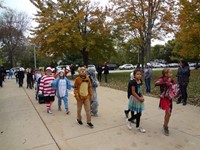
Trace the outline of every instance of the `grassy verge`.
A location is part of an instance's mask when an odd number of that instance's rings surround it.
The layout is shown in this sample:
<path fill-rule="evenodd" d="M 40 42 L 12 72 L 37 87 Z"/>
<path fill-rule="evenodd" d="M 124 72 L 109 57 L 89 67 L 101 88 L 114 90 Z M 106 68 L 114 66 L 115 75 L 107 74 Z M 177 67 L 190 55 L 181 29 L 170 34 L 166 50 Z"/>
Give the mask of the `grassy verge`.
<path fill-rule="evenodd" d="M 188 88 L 188 103 L 195 105 L 200 106 L 200 70 L 191 70 L 190 82 Z M 108 87 L 120 90 L 127 91 L 127 86 L 130 79 L 130 73 L 112 73 L 108 75 L 108 83 L 105 83 L 104 80 L 102 80 L 101 85 L 102 86 Z M 154 84 L 156 81 L 161 75 L 161 70 L 157 71 L 153 71 L 153 75 L 151 83 L 151 95 L 149 96 L 158 97 L 159 93 L 159 87 L 155 87 Z M 175 81 L 176 79 L 176 77 L 175 77 L 177 70 L 173 70 L 173 74 Z M 145 84 L 143 84 L 143 92 L 145 95 Z"/>

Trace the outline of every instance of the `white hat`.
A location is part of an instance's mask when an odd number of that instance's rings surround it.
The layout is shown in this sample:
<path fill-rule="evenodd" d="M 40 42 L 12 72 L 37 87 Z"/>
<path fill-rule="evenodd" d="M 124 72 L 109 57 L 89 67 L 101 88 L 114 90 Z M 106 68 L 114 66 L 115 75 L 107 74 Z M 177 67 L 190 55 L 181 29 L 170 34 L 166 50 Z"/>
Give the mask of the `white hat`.
<path fill-rule="evenodd" d="M 149 63 L 147 63 L 147 66 L 151 66 L 151 64 Z"/>
<path fill-rule="evenodd" d="M 46 70 L 47 72 L 48 70 L 52 71 L 52 68 L 51 67 L 47 67 Z"/>
<path fill-rule="evenodd" d="M 62 73 L 60 72 L 64 73 L 64 69 L 63 71 L 62 69 L 58 71 L 58 74 Z"/>

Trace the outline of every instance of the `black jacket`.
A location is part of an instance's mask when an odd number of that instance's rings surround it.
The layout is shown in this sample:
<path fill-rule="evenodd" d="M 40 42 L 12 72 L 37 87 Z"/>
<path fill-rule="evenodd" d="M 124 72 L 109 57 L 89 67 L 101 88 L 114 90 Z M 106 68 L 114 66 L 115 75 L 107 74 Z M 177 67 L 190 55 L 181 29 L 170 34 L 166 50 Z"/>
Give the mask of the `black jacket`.
<path fill-rule="evenodd" d="M 186 67 L 181 68 L 183 67 L 179 67 L 177 73 L 177 79 L 179 84 L 188 84 L 189 82 L 190 73 L 190 69 L 189 66 L 184 66 Z"/>

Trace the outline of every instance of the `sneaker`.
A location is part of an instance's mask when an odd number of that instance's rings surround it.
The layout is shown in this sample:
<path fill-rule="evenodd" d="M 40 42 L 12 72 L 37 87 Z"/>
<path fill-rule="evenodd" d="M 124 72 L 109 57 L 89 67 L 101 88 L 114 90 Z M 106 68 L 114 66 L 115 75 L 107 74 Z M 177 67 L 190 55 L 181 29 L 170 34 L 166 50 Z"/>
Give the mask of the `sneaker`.
<path fill-rule="evenodd" d="M 178 100 L 177 100 L 176 104 L 180 104 L 182 102 Z"/>
<path fill-rule="evenodd" d="M 127 120 L 129 119 L 126 120 L 128 129 L 131 130 L 132 129 L 132 125 L 130 121 Z"/>
<path fill-rule="evenodd" d="M 140 127 L 139 127 L 137 128 L 136 128 L 139 132 L 144 133 L 146 132 L 146 130 Z"/>
<path fill-rule="evenodd" d="M 77 118 L 77 122 L 79 125 L 83 125 L 83 123 L 80 119 L 80 122 Z"/>
<path fill-rule="evenodd" d="M 87 125 L 91 128 L 93 128 L 94 127 L 92 123 L 87 123 Z"/>
<path fill-rule="evenodd" d="M 129 111 L 128 110 L 124 110 L 124 112 L 127 119 L 128 117 Z"/>
<path fill-rule="evenodd" d="M 168 136 L 169 136 L 169 131 L 167 126 L 166 128 L 163 124 L 163 130 L 165 135 Z"/>
<path fill-rule="evenodd" d="M 52 114 L 52 113 L 50 109 L 49 110 L 48 108 L 47 113 Z"/>
<path fill-rule="evenodd" d="M 71 111 L 66 111 L 67 116 L 70 112 Z"/>
<path fill-rule="evenodd" d="M 58 107 L 58 111 L 61 111 L 61 107 Z"/>

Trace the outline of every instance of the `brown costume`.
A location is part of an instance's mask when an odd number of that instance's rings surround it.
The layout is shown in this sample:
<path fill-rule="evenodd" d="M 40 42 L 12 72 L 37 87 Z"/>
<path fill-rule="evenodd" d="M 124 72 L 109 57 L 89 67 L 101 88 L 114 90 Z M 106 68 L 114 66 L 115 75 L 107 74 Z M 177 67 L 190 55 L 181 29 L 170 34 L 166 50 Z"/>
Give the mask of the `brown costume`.
<path fill-rule="evenodd" d="M 75 89 L 74 90 L 75 97 L 77 101 L 77 120 L 81 121 L 82 117 L 81 118 L 81 113 L 82 105 L 84 105 L 85 110 L 87 118 L 87 123 L 91 123 L 90 105 L 90 103 L 92 99 L 92 88 L 90 80 L 86 75 L 86 69 L 85 67 L 81 67 L 79 70 L 79 75 L 76 79 L 74 85 Z"/>

